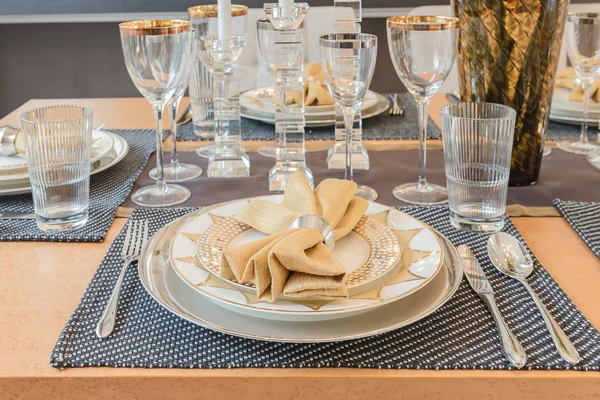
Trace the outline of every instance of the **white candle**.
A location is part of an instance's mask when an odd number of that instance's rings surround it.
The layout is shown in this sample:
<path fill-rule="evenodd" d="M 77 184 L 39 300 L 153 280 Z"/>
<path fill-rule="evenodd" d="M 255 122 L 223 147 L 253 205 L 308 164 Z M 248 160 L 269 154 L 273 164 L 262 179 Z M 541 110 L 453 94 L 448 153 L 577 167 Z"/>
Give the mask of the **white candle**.
<path fill-rule="evenodd" d="M 291 19 L 293 16 L 293 12 L 294 0 L 278 0 L 278 4 L 281 9 L 282 18 L 287 19 Z"/>
<path fill-rule="evenodd" d="M 231 0 L 218 0 L 218 40 L 230 40 L 232 37 L 232 27 L 231 4 Z"/>

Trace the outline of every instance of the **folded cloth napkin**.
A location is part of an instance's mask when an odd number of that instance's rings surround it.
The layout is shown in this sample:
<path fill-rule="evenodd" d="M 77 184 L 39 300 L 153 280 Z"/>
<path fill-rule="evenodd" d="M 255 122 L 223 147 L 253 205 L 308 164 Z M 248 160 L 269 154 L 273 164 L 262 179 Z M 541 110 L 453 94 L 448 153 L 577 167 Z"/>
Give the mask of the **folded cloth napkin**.
<path fill-rule="evenodd" d="M 287 229 L 301 215 L 320 215 L 329 223 L 334 232 L 335 239 L 339 240 L 350 232 L 362 217 L 368 206 L 368 202 L 354 195 L 358 186 L 353 182 L 336 179 L 326 179 L 313 191 L 303 172 L 297 172 L 291 176 L 286 186 L 283 202 L 278 204 L 262 200 L 250 201 L 244 209 L 235 215 L 235 219 L 259 231 L 271 235 L 264 238 L 224 252 L 221 259 L 220 276 L 226 279 L 235 279 L 239 282 L 253 282 L 257 289 L 257 296 L 260 300 L 273 301 L 282 293 L 287 297 L 296 298 L 316 297 L 329 299 L 347 297 L 346 274 L 344 267 L 333 255 L 331 251 L 323 242 L 323 236 L 316 228 Z"/>

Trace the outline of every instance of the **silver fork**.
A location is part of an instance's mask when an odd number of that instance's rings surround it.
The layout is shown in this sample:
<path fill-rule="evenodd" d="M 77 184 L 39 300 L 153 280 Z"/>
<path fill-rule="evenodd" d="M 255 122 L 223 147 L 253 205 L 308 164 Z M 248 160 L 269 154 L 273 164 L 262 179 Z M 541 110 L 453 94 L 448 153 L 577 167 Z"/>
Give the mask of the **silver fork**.
<path fill-rule="evenodd" d="M 389 111 L 390 115 L 403 115 L 404 113 L 404 108 L 399 104 L 398 99 L 398 94 L 394 94 L 390 97 L 392 97 L 392 106 Z"/>
<path fill-rule="evenodd" d="M 143 247 L 148 239 L 148 220 L 130 223 L 127 229 L 121 256 L 124 261 L 120 274 L 104 311 L 97 325 L 96 333 L 99 338 L 106 338 L 111 334 L 115 325 L 120 289 L 128 267 L 132 262 L 137 261 Z"/>

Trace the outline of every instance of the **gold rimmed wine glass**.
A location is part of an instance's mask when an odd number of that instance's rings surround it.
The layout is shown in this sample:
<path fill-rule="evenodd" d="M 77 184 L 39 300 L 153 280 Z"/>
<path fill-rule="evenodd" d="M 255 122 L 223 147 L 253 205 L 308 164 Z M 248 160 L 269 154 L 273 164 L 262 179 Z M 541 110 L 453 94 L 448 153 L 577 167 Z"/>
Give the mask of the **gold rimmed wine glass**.
<path fill-rule="evenodd" d="M 429 102 L 431 98 L 443 84 L 454 63 L 457 47 L 459 18 L 450 17 L 430 16 L 395 16 L 387 19 L 387 25 L 388 45 L 393 64 L 400 79 L 415 99 L 418 105 L 418 117 L 420 142 L 419 177 L 418 182 L 399 185 L 393 189 L 393 193 L 396 198 L 407 203 L 422 205 L 440 204 L 448 201 L 447 189 L 442 186 L 429 183 L 426 177 L 426 140 Z"/>
<path fill-rule="evenodd" d="M 181 84 L 190 55 L 191 35 L 191 25 L 189 21 L 171 20 L 143 20 L 122 23 L 119 25 L 124 58 L 127 70 L 134 84 L 140 92 L 151 104 L 154 112 L 156 127 L 156 151 L 157 163 L 156 184 L 139 189 L 132 195 L 132 199 L 137 205 L 152 207 L 162 207 L 181 203 L 189 199 L 191 193 L 186 187 L 166 183 L 163 168 L 162 139 L 162 122 L 164 105 L 169 101 Z"/>

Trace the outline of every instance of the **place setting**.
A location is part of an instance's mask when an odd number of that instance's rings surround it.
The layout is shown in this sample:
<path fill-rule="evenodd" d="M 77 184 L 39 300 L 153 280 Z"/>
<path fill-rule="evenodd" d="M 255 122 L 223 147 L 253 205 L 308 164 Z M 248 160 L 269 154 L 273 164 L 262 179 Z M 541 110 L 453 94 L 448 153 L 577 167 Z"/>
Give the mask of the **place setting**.
<path fill-rule="evenodd" d="M 50 356 L 50 366 L 57 369 L 92 367 L 162 368 L 354 368 L 428 370 L 600 370 L 600 333 L 580 310 L 558 283 L 563 278 L 537 260 L 551 259 L 530 228 L 556 226 L 561 214 L 598 259 L 599 203 L 570 200 L 577 194 L 563 174 L 544 187 L 542 168 L 551 122 L 582 124 L 579 141 L 558 141 L 557 147 L 582 159 L 591 177 L 598 144 L 587 132 L 600 75 L 600 17 L 590 13 L 567 13 L 566 4 L 541 14 L 540 25 L 523 23 L 536 46 L 498 55 L 492 43 L 520 42 L 504 20 L 489 21 L 489 7 L 477 1 L 453 2 L 454 15 L 398 15 L 385 18 L 385 38 L 361 31 L 361 2 L 336 2 L 331 32 L 312 37 L 310 4 L 285 0 L 264 4 L 262 11 L 221 0 L 188 8 L 189 19 L 133 20 L 113 26 L 120 34 L 124 69 L 152 112 L 155 129 L 108 130 L 93 120 L 93 109 L 82 105 L 56 105 L 23 111 L 19 126 L 0 127 L 0 241 L 105 241 L 102 259 L 60 334 Z M 402 94 L 383 94 L 371 89 L 381 54 L 389 55 L 395 76 L 409 92 Z M 249 48 L 260 54 L 269 82 L 248 89 L 249 73 L 239 66 Z M 439 92 L 455 64 L 460 67 L 461 99 L 437 104 Z M 557 72 L 554 44 L 562 41 L 563 25 L 571 67 Z M 510 205 L 529 211 L 534 222 L 512 219 Z M 579 34 L 587 30 L 599 34 L 584 42 Z M 179 107 L 189 89 L 190 109 Z M 408 139 L 412 150 L 391 146 Z M 533 196 L 555 204 L 526 203 Z"/>

